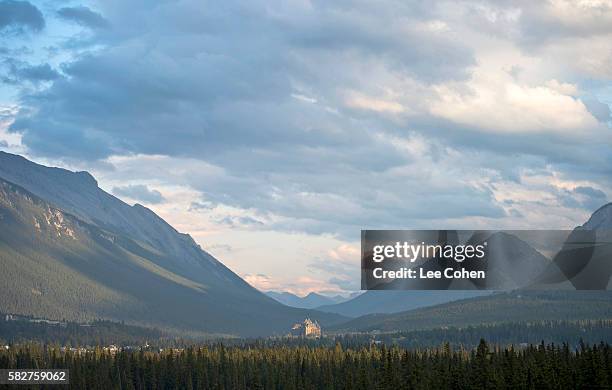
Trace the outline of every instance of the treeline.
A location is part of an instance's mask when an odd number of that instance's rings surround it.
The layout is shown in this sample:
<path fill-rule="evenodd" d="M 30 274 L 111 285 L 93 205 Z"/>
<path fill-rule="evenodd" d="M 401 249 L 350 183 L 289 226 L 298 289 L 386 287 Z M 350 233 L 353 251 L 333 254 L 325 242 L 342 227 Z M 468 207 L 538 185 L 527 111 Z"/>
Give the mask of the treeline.
<path fill-rule="evenodd" d="M 416 350 L 371 346 L 358 349 L 344 349 L 339 345 L 332 347 L 311 347 L 245 348 L 217 346 L 158 352 L 124 351 L 112 354 L 99 349 L 81 354 L 35 345 L 26 345 L 0 352 L 0 368 L 64 368 L 70 370 L 70 388 L 81 389 L 277 389 L 281 390 L 316 389 L 420 389 L 442 388 L 455 389 L 539 389 L 610 388 L 612 384 L 612 360 L 610 345 L 602 343 L 589 346 L 583 344 L 575 351 L 567 345 L 538 345 L 520 349 L 491 347 L 482 340 L 476 349 L 454 349 L 447 345 L 438 349 Z"/>
<path fill-rule="evenodd" d="M 42 322 L 32 322 L 27 318 L 9 321 L 5 321 L 5 314 L 0 319 L 0 344 L 9 344 L 22 343 L 28 341 L 36 341 L 46 344 L 58 344 L 62 346 L 86 346 L 115 344 L 123 346 L 130 345 L 138 346 L 150 342 L 161 343 L 165 338 L 164 333 L 155 329 L 129 325 L 121 323 L 103 320 L 95 321 L 85 324 L 73 322 L 64 322 L 60 324 L 53 324 Z"/>
<path fill-rule="evenodd" d="M 320 339 L 286 338 L 287 337 L 248 339 L 214 339 L 180 338 L 159 330 L 109 321 L 96 321 L 86 324 L 68 322 L 63 325 L 30 322 L 26 320 L 4 321 L 4 315 L 0 315 L 0 344 L 12 344 L 30 341 L 76 347 L 115 344 L 119 346 L 141 346 L 146 343 L 156 348 L 177 348 L 207 344 L 211 346 L 220 342 L 227 346 L 247 348 L 305 347 L 333 347 L 339 343 L 345 348 L 357 349 L 374 343 L 411 349 L 436 347 L 446 343 L 456 348 L 475 348 L 482 337 L 495 345 L 511 345 L 537 344 L 541 342 L 558 344 L 567 343 L 572 348 L 576 347 L 580 341 L 589 344 L 601 342 L 612 343 L 612 320 L 550 321 L 516 322 L 463 327 L 454 327 L 374 334 L 366 333 L 327 335 Z"/>
<path fill-rule="evenodd" d="M 579 321 L 554 321 L 512 322 L 497 324 L 485 324 L 476 326 L 439 328 L 433 329 L 383 333 L 355 333 L 349 334 L 327 335 L 320 339 L 291 338 L 229 339 L 221 340 L 224 345 L 250 348 L 301 347 L 332 347 L 339 343 L 342 347 L 356 349 L 373 344 L 384 344 L 388 346 L 397 346 L 408 349 L 429 348 L 434 348 L 446 343 L 455 348 L 476 348 L 482 338 L 493 344 L 502 346 L 513 345 L 519 347 L 531 344 L 538 344 L 543 341 L 548 344 L 561 344 L 566 343 L 573 349 L 581 343 L 592 344 L 601 342 L 612 343 L 612 320 L 583 320 Z M 193 345 L 194 341 L 175 339 L 172 346 L 186 346 Z M 215 340 L 208 342 L 214 344 Z"/>
<path fill-rule="evenodd" d="M 497 324 L 485 324 L 476 326 L 439 328 L 433 329 L 383 333 L 360 333 L 329 335 L 319 340 L 276 338 L 278 339 L 244 340 L 224 340 L 224 344 L 246 346 L 265 346 L 269 347 L 288 346 L 334 346 L 337 342 L 346 348 L 355 348 L 374 343 L 380 343 L 389 346 L 397 346 L 408 349 L 436 347 L 446 343 L 454 347 L 475 348 L 483 338 L 496 345 L 514 345 L 537 344 L 543 341 L 549 344 L 558 344 L 567 343 L 572 347 L 578 346 L 581 341 L 588 344 L 603 342 L 612 344 L 612 320 L 582 320 L 580 321 L 556 321 L 512 322 Z"/>
<path fill-rule="evenodd" d="M 459 328 L 453 327 L 392 333 L 376 335 L 375 338 L 389 345 L 396 344 L 405 348 L 416 348 L 437 346 L 447 342 L 455 346 L 476 347 L 482 337 L 493 344 L 506 345 L 536 344 L 542 341 L 557 344 L 568 343 L 572 346 L 577 346 L 581 340 L 585 343 L 596 343 L 602 341 L 612 344 L 612 320 L 583 320 L 581 321 L 547 321 L 525 322 L 513 322 L 497 324 L 486 324 Z M 348 340 L 343 343 L 348 345 Z"/>

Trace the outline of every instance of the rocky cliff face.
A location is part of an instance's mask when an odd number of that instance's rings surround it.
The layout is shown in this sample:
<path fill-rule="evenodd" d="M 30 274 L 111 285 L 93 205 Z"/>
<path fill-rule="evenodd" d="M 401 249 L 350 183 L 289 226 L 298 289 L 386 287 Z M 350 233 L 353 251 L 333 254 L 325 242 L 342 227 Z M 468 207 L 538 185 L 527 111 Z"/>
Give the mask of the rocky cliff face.
<path fill-rule="evenodd" d="M 89 223 L 95 224 L 111 230 L 116 230 L 142 241 L 159 250 L 176 255 L 177 259 L 185 261 L 194 261 L 193 256 L 197 257 L 197 251 L 193 252 L 192 247 L 198 247 L 189 235 L 181 234 L 147 208 L 138 204 L 131 206 L 100 189 L 96 180 L 88 172 L 72 172 L 64 169 L 48 167 L 36 164 L 20 156 L 0 152 L 0 177 L 26 189 L 35 195 Z"/>
<path fill-rule="evenodd" d="M 64 169 L 48 167 L 36 164 L 20 156 L 0 152 L 0 177 L 23 188 L 58 208 L 75 216 L 81 220 L 109 231 L 125 235 L 170 257 L 170 261 L 164 265 L 176 272 L 199 279 L 203 282 L 211 282 L 210 276 L 214 275 L 215 279 L 239 289 L 255 292 L 248 284 L 199 247 L 189 235 L 180 233 L 150 210 L 139 204 L 131 206 L 100 189 L 95 179 L 88 172 L 72 172 Z"/>

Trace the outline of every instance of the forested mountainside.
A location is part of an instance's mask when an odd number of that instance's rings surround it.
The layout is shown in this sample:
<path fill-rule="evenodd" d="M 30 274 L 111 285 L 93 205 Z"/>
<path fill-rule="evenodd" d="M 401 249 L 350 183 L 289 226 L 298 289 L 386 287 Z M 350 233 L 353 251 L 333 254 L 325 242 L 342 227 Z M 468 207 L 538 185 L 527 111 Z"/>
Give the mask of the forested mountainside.
<path fill-rule="evenodd" d="M 179 233 L 151 211 L 141 206 L 130 206 L 99 189 L 90 175 L 40 166 L 17 156 L 0 153 L 0 262 L 4 271 L 0 274 L 0 310 L 4 312 L 31 315 L 44 318 L 84 321 L 102 318 L 187 332 L 238 335 L 266 335 L 287 332 L 292 324 L 310 316 L 325 325 L 341 319 L 338 315 L 286 307 L 256 290 L 202 249 L 188 236 Z M 37 193 L 9 181 L 6 175 L 34 189 Z M 47 201 L 45 195 L 53 200 Z"/>
<path fill-rule="evenodd" d="M 450 327 L 460 327 L 523 321 L 560 320 L 589 320 L 612 319 L 612 292 L 608 291 L 514 291 L 456 301 L 439 305 L 392 314 L 375 314 L 360 317 L 333 327 L 334 331 L 345 332 L 360 331 L 360 332 L 428 329 L 445 326 Z"/>

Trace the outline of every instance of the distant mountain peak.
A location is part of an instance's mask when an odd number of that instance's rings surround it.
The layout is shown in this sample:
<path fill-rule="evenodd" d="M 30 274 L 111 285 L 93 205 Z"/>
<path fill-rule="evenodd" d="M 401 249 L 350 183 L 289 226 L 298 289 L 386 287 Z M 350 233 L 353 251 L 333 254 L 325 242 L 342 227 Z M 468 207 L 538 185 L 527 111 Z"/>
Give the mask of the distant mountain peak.
<path fill-rule="evenodd" d="M 289 292 L 275 291 L 268 291 L 264 293 L 277 301 L 289 306 L 300 308 L 316 308 L 320 306 L 329 305 L 345 301 L 347 299 L 339 295 L 335 296 L 329 296 L 320 294 L 316 292 L 311 292 L 302 297 Z"/>
<path fill-rule="evenodd" d="M 612 202 L 604 205 L 598 209 L 593 213 L 589 219 L 582 227 L 586 229 L 592 230 L 603 229 L 612 229 Z"/>

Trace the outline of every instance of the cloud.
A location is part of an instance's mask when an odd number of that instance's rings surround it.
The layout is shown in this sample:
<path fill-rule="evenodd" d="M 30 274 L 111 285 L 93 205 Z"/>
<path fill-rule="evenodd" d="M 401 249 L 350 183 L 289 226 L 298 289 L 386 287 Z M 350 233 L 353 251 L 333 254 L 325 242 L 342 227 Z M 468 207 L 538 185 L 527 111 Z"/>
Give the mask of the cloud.
<path fill-rule="evenodd" d="M 328 283 L 337 287 L 338 289 L 346 291 L 356 291 L 360 289 L 360 249 L 355 246 L 347 244 L 343 244 L 328 251 L 327 256 L 318 258 L 309 264 L 311 270 L 323 272 L 325 274 L 334 275 L 328 279 Z"/>
<path fill-rule="evenodd" d="M 183 207 L 203 214 L 221 205 L 238 211 L 217 222 L 227 226 L 332 235 L 354 239 L 362 228 L 498 225 L 530 219 L 539 224 L 550 211 L 545 202 L 559 203 L 559 187 L 538 184 L 539 209 L 527 198 L 508 206 L 503 189 L 519 196 L 532 184 L 524 181 L 525 171 L 536 170 L 544 177 L 573 182 L 572 186 L 591 186 L 609 194 L 612 183 L 612 133 L 609 127 L 609 96 L 605 93 L 607 54 L 612 48 L 609 8 L 557 3 L 549 5 L 499 2 L 396 2 L 339 4 L 327 2 L 229 1 L 222 6 L 191 1 L 170 4 L 161 0 L 141 7 L 128 2 L 105 1 L 96 6 L 114 28 L 104 31 L 104 39 L 96 49 L 84 49 L 58 67 L 62 74 L 39 91 L 23 91 L 11 130 L 34 155 L 84 161 L 103 160 L 126 172 L 126 180 L 146 180 L 155 165 L 156 179 L 197 190 L 204 200 Z M 62 14 L 84 24 L 91 9 L 71 8 Z M 581 217 L 571 208 L 571 218 Z"/>
<path fill-rule="evenodd" d="M 607 203 L 607 196 L 603 191 L 589 186 L 579 186 L 569 190 L 563 190 L 560 195 L 560 199 L 563 205 L 572 208 L 582 208 L 592 212 L 599 208 L 603 205 Z"/>
<path fill-rule="evenodd" d="M 585 1 L 558 0 L 539 4 L 535 3 L 528 6 L 530 12 L 526 13 L 522 21 L 522 25 L 524 33 L 523 38 L 528 43 L 542 42 L 546 43 L 556 39 L 571 37 L 583 37 L 587 38 L 612 31 L 612 4 L 607 1 Z"/>
<path fill-rule="evenodd" d="M 600 121 L 605 123 L 610 121 L 612 119 L 610 107 L 608 104 L 603 103 L 595 98 L 590 97 L 583 101 L 586 107 L 592 115 Z"/>
<path fill-rule="evenodd" d="M 349 276 L 351 277 L 333 277 L 328 280 L 329 283 L 337 286 L 340 290 L 354 292 L 352 291 L 356 291 L 361 290 L 359 277 L 354 275 Z"/>
<path fill-rule="evenodd" d="M 226 225 L 230 227 L 241 227 L 243 228 L 264 226 L 264 223 L 261 221 L 252 217 L 246 216 L 227 216 L 219 220 L 218 223 Z"/>
<path fill-rule="evenodd" d="M 205 249 L 209 252 L 215 253 L 217 251 L 221 251 L 226 253 L 231 252 L 233 251 L 233 247 L 231 245 L 223 244 L 216 244 L 214 245 L 207 245 Z"/>
<path fill-rule="evenodd" d="M 235 18 L 222 7 L 201 7 L 196 1 L 168 7 L 162 2 L 142 10 L 142 18 L 124 23 L 122 18 L 134 11 L 123 4 L 114 3 L 119 36 L 126 37 L 103 50 L 65 65 L 64 71 L 69 77 L 45 91 L 45 104 L 33 111 L 24 110 L 14 127 L 14 131 L 25 131 L 33 150 L 44 154 L 71 153 L 67 150 L 39 142 L 40 132 L 60 132 L 73 135 L 74 140 L 98 142 L 97 154 L 82 153 L 77 156 L 97 158 L 127 151 L 195 155 L 203 149 L 213 152 L 219 150 L 218 146 L 264 146 L 302 143 L 315 146 L 337 141 L 343 131 L 331 113 L 315 108 L 304 110 L 302 102 L 290 98 L 296 86 L 310 84 L 324 89 L 344 69 L 337 64 L 337 56 L 342 57 L 349 68 L 370 62 L 375 66 L 421 76 L 426 80 L 460 79 L 466 76 L 466 69 L 473 64 L 473 57 L 457 38 L 433 35 L 398 18 L 390 25 L 381 15 L 367 17 L 372 6 L 363 5 L 353 11 L 322 4 L 304 13 L 285 9 L 277 2 L 278 13 L 261 3 L 231 2 L 228 6 L 232 13 L 245 15 L 252 23 L 236 23 Z M 355 82 L 361 76 L 350 70 L 337 80 L 342 84 Z M 99 113 L 106 110 L 114 112 L 113 118 L 100 118 Z M 324 72 L 313 68 L 314 61 L 328 69 Z M 316 121 L 307 133 L 303 122 Z M 172 139 L 164 129 L 174 128 Z M 335 136 L 328 132 L 334 128 L 338 128 Z M 164 39 L 169 34 L 177 39 Z M 156 20 L 151 26 L 145 21 Z M 88 130 L 81 130 L 86 122 Z M 76 147 L 71 154 L 78 154 Z"/>
<path fill-rule="evenodd" d="M 159 191 L 153 189 L 149 189 L 146 185 L 139 184 L 137 185 L 130 185 L 115 187 L 111 190 L 114 194 L 121 197 L 125 197 L 144 202 L 154 204 L 164 202 L 165 199 Z"/>
<path fill-rule="evenodd" d="M 0 3 L 0 32 L 11 31 L 17 33 L 21 33 L 27 30 L 37 32 L 41 30 L 45 27 L 45 21 L 41 12 L 38 8 L 27 1 L 3 0 Z"/>
<path fill-rule="evenodd" d="M 77 6 L 75 7 L 65 7 L 58 10 L 57 13 L 60 17 L 66 20 L 71 21 L 83 26 L 100 29 L 103 28 L 107 28 L 109 25 L 108 21 L 100 14 L 85 6 Z"/>
<path fill-rule="evenodd" d="M 244 251 L 260 248 L 261 264 L 281 257 L 277 245 L 293 249 L 294 240 L 326 241 L 323 248 L 300 250 L 300 264 L 288 277 L 281 268 L 249 268 L 253 280 L 297 291 L 354 289 L 358 268 L 353 255 L 340 250 L 340 243 L 357 243 L 361 228 L 418 228 L 570 228 L 582 224 L 592 210 L 612 192 L 612 136 L 610 114 L 611 94 L 612 11 L 606 1 L 431 1 L 350 2 L 234 0 L 203 5 L 196 0 L 133 2 L 109 0 L 44 8 L 58 11 L 45 28 L 19 22 L 4 26 L 3 33 L 39 31 L 34 45 L 30 34 L 14 35 L 2 47 L 5 96 L 18 96 L 0 120 L 0 139 L 40 160 L 94 167 L 105 186 L 133 201 L 160 202 L 154 208 L 183 230 L 194 230 L 201 242 L 232 243 L 234 251 L 226 253 L 228 264 L 238 265 Z M 157 190 L 131 183 L 150 183 L 153 171 Z"/>
<path fill-rule="evenodd" d="M 20 84 L 24 82 L 38 83 L 45 81 L 53 81 L 60 77 L 60 74 L 47 63 L 33 65 L 13 59 L 8 59 L 3 63 L 8 69 L 8 75 L 2 79 L 7 83 Z"/>
<path fill-rule="evenodd" d="M 41 64 L 39 65 L 26 66 L 16 70 L 15 74 L 18 78 L 27 80 L 32 81 L 51 81 L 56 79 L 60 77 L 58 72 L 53 69 L 49 64 Z"/>
<path fill-rule="evenodd" d="M 349 107 L 379 112 L 398 113 L 404 112 L 405 108 L 399 103 L 392 101 L 380 99 L 373 98 L 357 94 L 353 94 L 347 98 L 346 105 Z"/>
<path fill-rule="evenodd" d="M 212 202 L 206 201 L 193 201 L 195 202 L 191 202 L 188 211 L 204 211 L 213 209 L 215 206 Z"/>
<path fill-rule="evenodd" d="M 261 291 L 277 291 L 281 289 L 281 285 L 268 275 L 262 274 L 245 274 L 241 277 L 248 283 L 254 287 Z"/>
<path fill-rule="evenodd" d="M 261 274 L 253 275 L 252 273 L 247 275 L 243 275 L 243 278 L 250 284 L 261 291 L 272 291 L 289 292 L 302 297 L 307 295 L 312 292 L 322 293 L 331 295 L 345 293 L 346 291 L 333 284 L 308 276 L 304 276 L 298 277 L 292 280 L 277 279 Z M 352 291 L 356 290 L 348 290 Z"/>
<path fill-rule="evenodd" d="M 597 119 L 593 117 L 582 101 L 567 94 L 568 86 L 555 83 L 537 86 L 520 85 L 509 80 L 509 78 L 494 78 L 477 75 L 469 85 L 470 90 L 466 93 L 462 85 L 458 91 L 446 85 L 438 89 L 439 100 L 432 105 L 432 113 L 442 117 L 467 126 L 472 126 L 489 132 L 524 133 L 530 134 L 540 132 L 569 134 L 577 137 L 599 126 Z"/>

